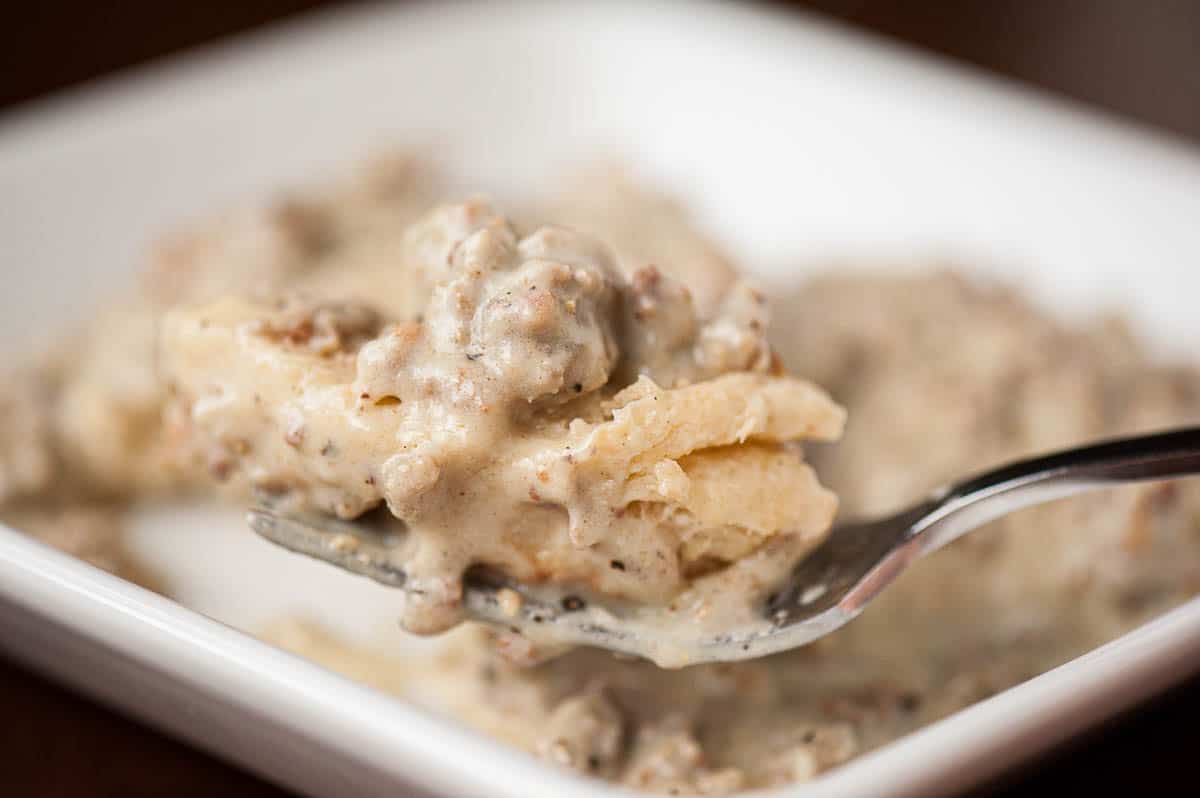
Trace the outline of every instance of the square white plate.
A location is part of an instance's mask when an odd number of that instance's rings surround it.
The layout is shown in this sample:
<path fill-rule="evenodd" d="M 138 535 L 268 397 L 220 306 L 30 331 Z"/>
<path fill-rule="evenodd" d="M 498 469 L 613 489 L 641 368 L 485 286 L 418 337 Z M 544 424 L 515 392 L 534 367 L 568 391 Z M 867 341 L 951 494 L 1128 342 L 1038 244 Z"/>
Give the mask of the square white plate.
<path fill-rule="evenodd" d="M 459 4 L 366 8 L 320 15 L 37 105 L 0 120 L 0 250 L 6 283 L 0 298 L 0 351 L 14 351 L 76 317 L 131 280 L 146 242 L 173 225 L 229 204 L 262 198 L 279 186 L 315 183 L 382 142 L 435 143 L 463 185 L 511 196 L 537 191 L 561 169 L 606 153 L 628 158 L 641 173 L 694 199 L 700 219 L 764 278 L 786 279 L 833 257 L 910 262 L 945 256 L 1015 280 L 1068 315 L 1119 302 L 1166 351 L 1183 352 L 1200 331 L 1192 308 L 1200 283 L 1200 157 L 1178 144 L 817 22 L 729 5 L 607 2 L 592 4 Z M 606 785 L 578 780 L 462 728 L 291 657 L 236 631 L 290 610 L 334 621 L 344 609 L 368 607 L 384 619 L 392 598 L 381 588 L 271 550 L 227 517 L 219 524 L 203 511 L 163 508 L 145 513 L 137 529 L 141 547 L 172 580 L 181 605 L 139 589 L 0 528 L 0 646 L 59 679 L 265 776 L 310 795 L 395 796 L 400 782 L 447 794 L 525 797 L 614 795 Z M 1200 662 L 1200 603 L 1194 602 L 1107 646 L 780 796 L 929 795 L 962 789 L 1179 679 Z"/>

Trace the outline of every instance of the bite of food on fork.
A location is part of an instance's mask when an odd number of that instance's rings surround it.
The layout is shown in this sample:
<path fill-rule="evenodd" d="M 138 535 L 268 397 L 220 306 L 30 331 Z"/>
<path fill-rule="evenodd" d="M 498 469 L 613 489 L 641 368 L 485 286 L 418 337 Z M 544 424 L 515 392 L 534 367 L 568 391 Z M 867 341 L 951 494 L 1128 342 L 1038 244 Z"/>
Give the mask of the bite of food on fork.
<path fill-rule="evenodd" d="M 501 591 L 498 578 L 570 593 L 554 603 L 581 625 L 603 606 L 591 596 L 634 608 L 658 608 L 694 623 L 722 623 L 750 607 L 828 532 L 838 503 L 802 458 L 801 440 L 835 441 L 846 415 L 819 387 L 784 373 L 767 340 L 764 296 L 738 280 L 700 306 L 685 287 L 652 266 L 624 272 L 602 244 L 564 228 L 542 227 L 524 235 L 483 201 L 440 207 L 411 230 L 395 263 L 409 291 L 380 310 L 378 299 L 325 288 L 317 299 L 302 280 L 286 298 L 233 297 L 168 313 L 162 326 L 160 362 L 172 390 L 171 416 L 188 453 L 239 492 L 268 498 L 270 507 L 255 516 L 254 527 L 273 540 L 402 587 L 397 611 L 406 630 L 435 633 L 481 613 L 479 584 L 490 583 L 497 622 L 519 602 L 542 641 L 565 641 L 531 592 Z M 387 508 L 385 538 L 369 539 L 342 525 L 299 523 L 293 518 L 355 519 L 382 506 Z M 663 651 L 655 660 L 677 662 L 682 654 Z"/>

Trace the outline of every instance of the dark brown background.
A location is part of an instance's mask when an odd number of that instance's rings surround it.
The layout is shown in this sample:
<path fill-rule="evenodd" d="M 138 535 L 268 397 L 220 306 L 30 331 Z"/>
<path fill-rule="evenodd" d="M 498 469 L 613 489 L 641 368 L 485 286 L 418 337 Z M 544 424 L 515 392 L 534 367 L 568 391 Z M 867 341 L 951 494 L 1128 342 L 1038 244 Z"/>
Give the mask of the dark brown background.
<path fill-rule="evenodd" d="M 772 5 L 808 9 L 963 60 L 1136 119 L 1194 143 L 1200 143 L 1200 0 L 978 0 L 917 2 L 913 0 L 810 0 Z M 262 798 L 287 794 L 74 695 L 13 664 L 0 659 L 0 794 L 7 796 L 229 796 Z M 316 0 L 251 0 L 199 3 L 128 0 L 122 3 L 52 0 L 8 5 L 0 13 L 0 108 L 6 108 L 94 77 L 327 3 Z M 1194 794 L 1200 703 L 1200 677 L 971 795 L 1023 795 L 1050 787 L 1107 794 L 1126 789 L 1141 795 L 1154 784 L 1171 785 L 1171 793 Z"/>

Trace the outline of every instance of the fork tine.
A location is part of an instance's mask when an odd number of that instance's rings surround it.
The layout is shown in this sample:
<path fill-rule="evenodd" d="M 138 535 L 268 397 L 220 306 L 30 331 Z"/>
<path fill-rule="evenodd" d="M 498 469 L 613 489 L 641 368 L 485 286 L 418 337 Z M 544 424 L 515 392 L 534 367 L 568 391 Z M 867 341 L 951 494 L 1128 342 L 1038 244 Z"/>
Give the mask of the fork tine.
<path fill-rule="evenodd" d="M 267 540 L 288 550 L 309 556 L 391 587 L 403 587 L 406 580 L 406 573 L 391 562 L 387 548 L 356 533 L 354 525 L 336 522 L 332 519 L 322 519 L 320 524 L 305 522 L 293 516 L 282 516 L 262 507 L 255 507 L 247 513 L 247 522 L 254 531 Z"/>

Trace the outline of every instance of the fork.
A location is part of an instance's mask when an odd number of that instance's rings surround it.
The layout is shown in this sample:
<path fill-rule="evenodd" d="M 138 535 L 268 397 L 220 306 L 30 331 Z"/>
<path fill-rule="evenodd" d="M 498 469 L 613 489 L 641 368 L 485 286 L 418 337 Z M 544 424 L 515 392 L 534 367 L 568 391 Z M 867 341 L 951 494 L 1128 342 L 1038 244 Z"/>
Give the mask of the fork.
<path fill-rule="evenodd" d="M 889 517 L 837 525 L 823 542 L 804 557 L 780 586 L 760 603 L 751 621 L 715 632 L 684 617 L 672 617 L 667 610 L 594 597 L 562 585 L 521 583 L 482 569 L 472 569 L 464 578 L 463 607 L 470 618 L 543 642 L 594 646 L 652 660 L 664 667 L 755 658 L 802 646 L 850 622 L 915 560 L 996 519 L 1026 507 L 1117 484 L 1172 479 L 1200 474 L 1200 426 L 1102 442 L 1007 464 L 938 490 L 927 498 Z M 277 513 L 266 506 L 250 510 L 247 521 L 256 532 L 273 543 L 403 590 L 406 574 L 388 559 L 388 542 L 361 524 Z"/>

